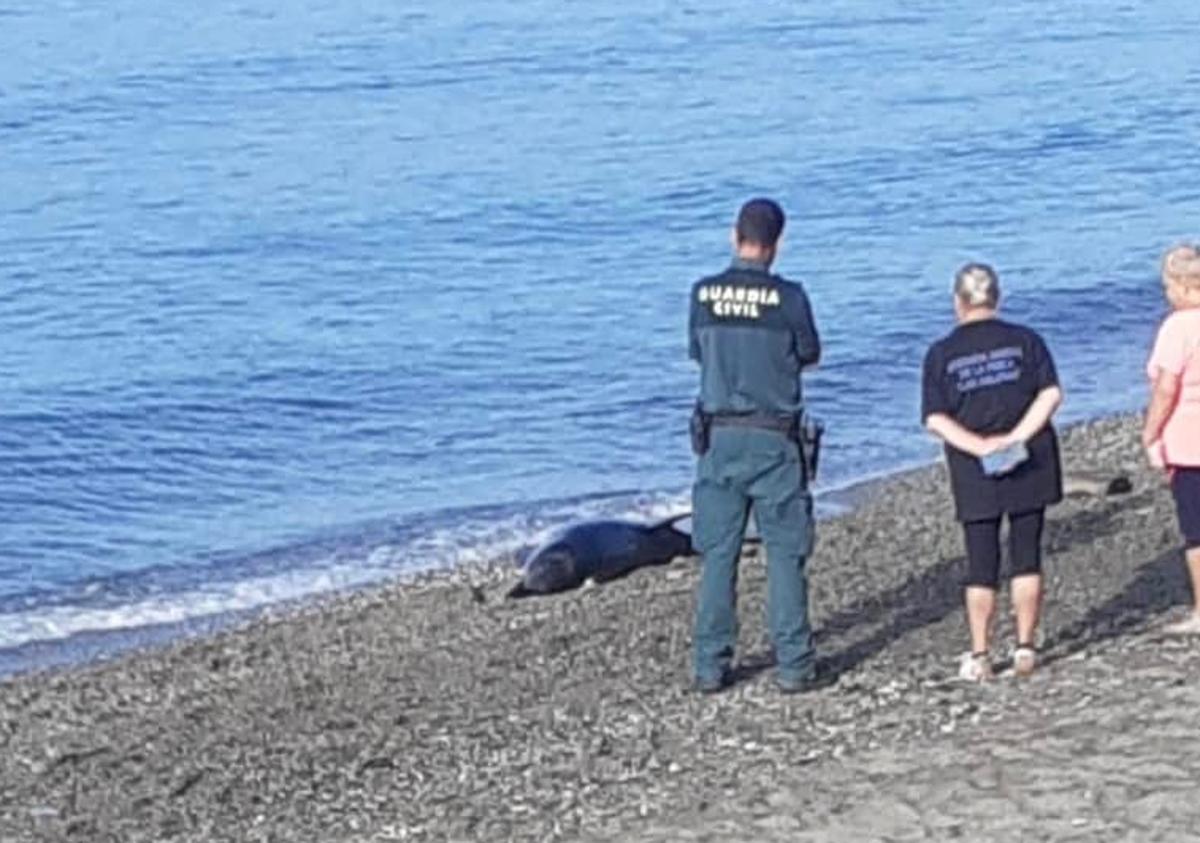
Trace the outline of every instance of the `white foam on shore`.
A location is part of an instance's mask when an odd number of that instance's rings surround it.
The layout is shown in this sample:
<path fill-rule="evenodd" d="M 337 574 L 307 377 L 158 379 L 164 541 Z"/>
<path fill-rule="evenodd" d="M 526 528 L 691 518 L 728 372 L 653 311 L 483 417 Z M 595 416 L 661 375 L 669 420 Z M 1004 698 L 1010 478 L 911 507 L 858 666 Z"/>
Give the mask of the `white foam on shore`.
<path fill-rule="evenodd" d="M 75 599 L 51 605 L 31 605 L 0 614 L 0 651 L 94 634 L 129 632 L 144 628 L 183 624 L 207 618 L 251 612 L 433 571 L 467 569 L 511 557 L 540 544 L 571 522 L 602 518 L 630 519 L 648 523 L 683 513 L 691 507 L 688 493 L 601 497 L 537 506 L 531 511 L 434 527 L 397 541 L 348 540 L 344 546 L 326 544 L 319 556 L 298 547 L 296 566 L 264 573 L 254 571 L 254 561 L 217 570 L 211 582 L 179 588 L 148 586 L 140 593 L 115 593 L 103 582 L 88 583 Z M 878 477 L 823 489 L 824 514 L 837 514 L 850 508 L 836 501 L 839 495 L 869 482 L 879 482 L 895 472 L 882 472 Z M 275 569 L 288 562 L 286 551 L 270 554 Z"/>
<path fill-rule="evenodd" d="M 185 623 L 209 617 L 247 612 L 437 570 L 466 569 L 509 557 L 543 541 L 568 522 L 594 518 L 625 518 L 649 521 L 674 515 L 686 507 L 686 498 L 664 495 L 633 499 L 596 499 L 541 508 L 536 514 L 515 514 L 495 519 L 436 527 L 398 541 L 372 542 L 359 538 L 340 547 L 336 543 L 316 556 L 299 547 L 296 566 L 267 573 L 255 572 L 253 558 L 244 565 L 216 571 L 212 582 L 175 589 L 150 587 L 122 595 L 114 593 L 102 583 L 91 583 L 81 591 L 78 600 L 40 606 L 35 605 L 0 614 L 0 651 L 40 642 L 60 641 L 77 635 L 136 630 L 145 627 Z M 272 569 L 287 564 L 288 554 L 271 554 Z"/>

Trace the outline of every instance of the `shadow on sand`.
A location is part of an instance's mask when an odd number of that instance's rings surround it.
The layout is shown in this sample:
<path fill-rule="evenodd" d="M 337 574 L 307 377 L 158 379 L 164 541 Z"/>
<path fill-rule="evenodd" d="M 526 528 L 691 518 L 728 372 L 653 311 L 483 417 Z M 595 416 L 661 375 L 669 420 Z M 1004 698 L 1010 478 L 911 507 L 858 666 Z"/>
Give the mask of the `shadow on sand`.
<path fill-rule="evenodd" d="M 831 679 L 851 671 L 909 634 L 939 622 L 962 607 L 962 582 L 966 557 L 960 556 L 937 563 L 898 585 L 836 611 L 816 632 L 817 644 L 851 634 L 858 629 L 873 628 L 871 635 L 819 658 L 819 673 Z M 1061 659 L 1108 639 L 1129 633 L 1189 598 L 1189 587 L 1179 551 L 1170 551 L 1142 565 L 1121 590 L 1077 620 L 1049 632 L 1044 647 L 1044 663 Z M 1099 510 L 1082 510 L 1065 519 L 1048 521 L 1043 545 L 1047 554 L 1061 553 L 1120 531 L 1118 516 L 1122 510 L 1151 503 L 1151 495 L 1145 493 L 1136 496 L 1107 499 Z M 747 681 L 775 665 L 772 652 L 749 653 L 742 658 L 732 677 L 735 683 Z"/>
<path fill-rule="evenodd" d="M 1134 576 L 1121 591 L 1087 612 L 1084 617 L 1065 626 L 1046 639 L 1044 663 L 1068 657 L 1105 641 L 1145 630 L 1148 623 L 1157 619 L 1174 607 L 1190 601 L 1190 589 L 1181 550 L 1174 550 L 1162 554 L 1139 567 Z"/>

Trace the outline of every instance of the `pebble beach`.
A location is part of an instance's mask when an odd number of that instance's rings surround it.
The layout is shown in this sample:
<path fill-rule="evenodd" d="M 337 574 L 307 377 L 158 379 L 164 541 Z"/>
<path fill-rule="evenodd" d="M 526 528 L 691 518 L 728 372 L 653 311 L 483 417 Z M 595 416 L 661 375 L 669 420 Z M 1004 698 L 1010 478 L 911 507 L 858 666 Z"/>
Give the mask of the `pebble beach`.
<path fill-rule="evenodd" d="M 1126 416 L 1074 426 L 1062 434 L 1068 498 L 1050 511 L 1045 539 L 1047 587 L 1042 666 L 1027 682 L 1005 673 L 981 687 L 955 681 L 956 659 L 966 644 L 960 592 L 961 544 L 941 464 L 907 472 L 864 489 L 851 513 L 823 521 L 811 566 L 812 602 L 822 669 L 837 677 L 830 687 L 801 696 L 783 696 L 773 686 L 763 620 L 764 565 L 752 550 L 742 563 L 739 678 L 727 692 L 701 697 L 689 689 L 688 654 L 697 559 L 687 558 L 565 595 L 513 601 L 503 597 L 514 576 L 510 560 L 334 597 L 201 638 L 179 641 L 87 665 L 24 674 L 0 681 L 0 842 L 37 841 L 733 840 L 873 841 L 942 840 L 1193 840 L 1200 825 L 1200 740 L 1193 727 L 1200 698 L 1200 641 L 1168 638 L 1160 630 L 1189 597 L 1169 489 L 1142 461 L 1135 418 Z M 1109 495 L 1107 483 L 1127 477 L 1133 490 Z M 1002 614 L 1000 645 L 1011 645 L 1011 621 Z"/>

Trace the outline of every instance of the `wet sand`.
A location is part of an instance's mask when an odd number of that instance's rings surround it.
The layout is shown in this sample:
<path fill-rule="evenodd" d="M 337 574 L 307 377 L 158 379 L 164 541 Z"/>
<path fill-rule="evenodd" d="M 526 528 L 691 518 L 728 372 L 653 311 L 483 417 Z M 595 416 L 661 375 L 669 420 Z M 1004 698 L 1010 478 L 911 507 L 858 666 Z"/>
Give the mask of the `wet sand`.
<path fill-rule="evenodd" d="M 1158 631 L 1189 597 L 1169 491 L 1142 463 L 1134 419 L 1123 417 L 1074 428 L 1064 436 L 1066 469 L 1076 493 L 1052 510 L 1046 536 L 1048 586 L 1043 669 L 1027 682 L 1006 675 L 981 688 L 952 680 L 966 638 L 960 607 L 961 546 L 941 466 L 907 473 L 878 486 L 852 514 L 825 522 L 811 567 L 813 607 L 823 668 L 837 674 L 837 684 L 806 696 L 784 697 L 774 689 L 763 625 L 763 566 L 757 558 L 743 564 L 739 683 L 726 693 L 706 698 L 688 691 L 688 644 L 696 561 L 690 558 L 562 597 L 506 601 L 511 571 L 481 569 L 353 594 L 240 628 L 84 667 L 13 678 L 0 683 L 0 841 L 729 840 L 1193 840 L 1200 825 L 1199 641 L 1166 640 Z M 1122 473 L 1134 483 L 1128 495 L 1103 495 L 1103 482 Z M 1001 617 L 1002 648 L 1012 642 L 1008 616 Z"/>

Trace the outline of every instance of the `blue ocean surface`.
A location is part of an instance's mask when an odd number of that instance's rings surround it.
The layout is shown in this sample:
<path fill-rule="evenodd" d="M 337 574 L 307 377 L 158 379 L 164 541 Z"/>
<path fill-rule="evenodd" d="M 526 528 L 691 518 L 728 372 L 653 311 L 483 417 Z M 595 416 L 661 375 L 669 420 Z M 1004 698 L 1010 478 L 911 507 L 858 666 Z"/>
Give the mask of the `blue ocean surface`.
<path fill-rule="evenodd" d="M 1140 407 L 1148 345 L 1164 311 L 1156 265 L 1165 246 L 1199 232 L 1200 58 L 1194 45 L 1200 6 L 1181 0 L 1105 6 L 1025 0 L 1002 4 L 640 2 L 220 0 L 188 7 L 131 0 L 0 2 L 0 567 L 0 650 L 47 649 L 93 633 L 186 622 L 509 553 L 572 519 L 604 514 L 649 518 L 686 508 L 692 468 L 685 427 L 698 376 L 685 354 L 687 289 L 729 261 L 728 230 L 739 202 L 759 193 L 777 197 L 791 214 L 778 270 L 806 284 L 825 343 L 825 362 L 806 379 L 810 402 L 829 425 L 823 489 L 934 460 L 938 451 L 918 425 L 918 379 L 924 348 L 951 326 L 949 281 L 962 261 L 984 259 L 1000 269 L 1007 314 L 1046 335 L 1068 394 L 1064 422 Z"/>

